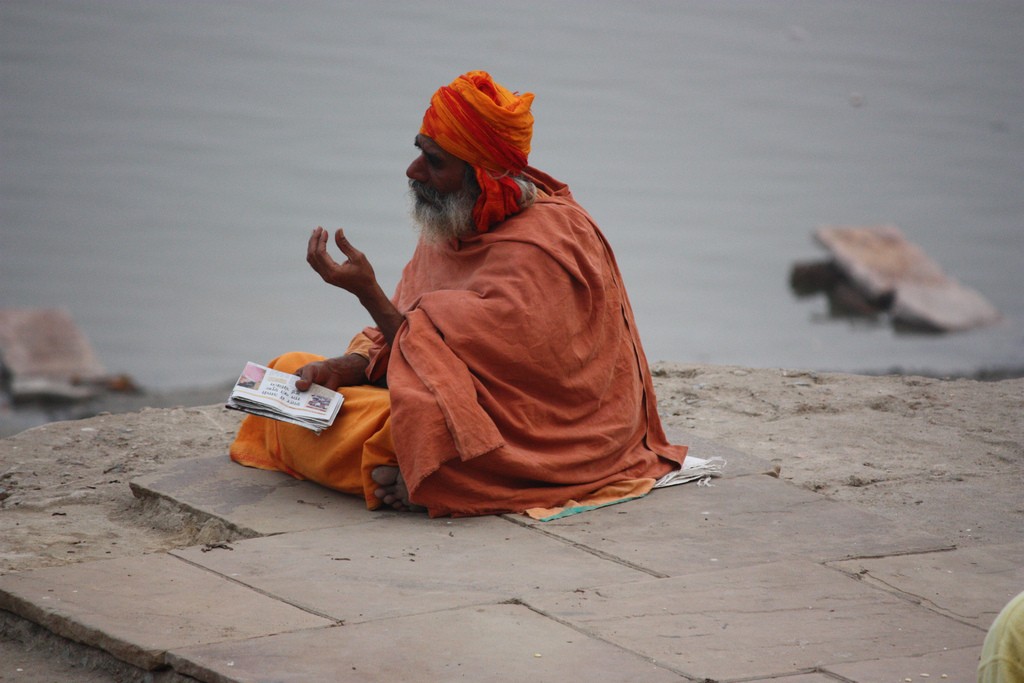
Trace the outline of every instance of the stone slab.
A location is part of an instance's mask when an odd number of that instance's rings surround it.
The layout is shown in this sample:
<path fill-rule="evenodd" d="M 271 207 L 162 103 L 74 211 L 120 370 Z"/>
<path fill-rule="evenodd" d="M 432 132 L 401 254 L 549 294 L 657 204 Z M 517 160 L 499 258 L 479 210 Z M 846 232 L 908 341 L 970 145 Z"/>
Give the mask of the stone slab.
<path fill-rule="evenodd" d="M 106 651 L 118 659 L 149 671 L 165 664 L 164 653 L 170 649 L 215 642 L 240 640 L 276 633 L 327 626 L 335 622 L 308 613 L 167 555 L 158 554 L 48 568 L 0 576 L 0 608 L 29 620 L 65 638 Z"/>
<path fill-rule="evenodd" d="M 947 616 L 967 622 L 987 630 L 998 613 L 1024 586 L 1024 542 L 991 546 L 973 547 L 946 552 L 856 560 L 834 563 L 835 567 L 859 576 L 865 581 L 881 587 L 898 591 L 908 598 Z"/>
<path fill-rule="evenodd" d="M 684 576 L 584 589 L 573 592 L 532 597 L 528 604 L 542 613 L 589 634 L 638 653 L 697 680 L 741 680 L 800 674 L 841 664 L 885 658 L 906 657 L 982 644 L 984 632 L 926 609 L 831 569 L 801 559 Z"/>
<path fill-rule="evenodd" d="M 569 591 L 586 586 L 642 580 L 649 575 L 498 517 L 431 520 L 424 515 L 393 513 L 391 518 L 369 519 L 360 524 L 246 540 L 231 544 L 232 550 L 216 549 L 203 553 L 199 547 L 175 551 L 175 555 L 295 605 L 349 624 L 473 605 L 521 599 L 539 591 Z"/>
<path fill-rule="evenodd" d="M 1001 317 L 996 308 L 977 292 L 948 277 L 942 270 L 921 248 L 907 240 L 895 225 L 875 226 L 824 226 L 815 231 L 815 237 L 832 255 L 839 267 L 855 285 L 873 299 L 889 295 L 893 296 L 891 311 L 894 319 L 910 325 L 948 331 L 963 330 L 994 323 Z"/>
<path fill-rule="evenodd" d="M 216 518 L 244 538 L 359 523 L 371 516 L 390 513 L 370 513 L 361 499 L 336 492 L 308 481 L 300 481 L 282 473 L 244 467 L 232 462 L 226 454 L 172 461 L 153 473 L 135 478 L 129 483 L 135 496 L 143 500 L 163 501 L 200 517 Z M 674 433 L 669 435 L 678 443 L 689 443 L 692 455 L 704 458 L 720 458 L 726 461 L 722 478 L 760 474 L 773 474 L 772 463 L 694 436 Z"/>
<path fill-rule="evenodd" d="M 871 298 L 877 298 L 892 293 L 904 282 L 939 285 L 948 279 L 937 263 L 931 259 L 916 245 L 908 241 L 895 225 L 876 225 L 872 226 L 821 226 L 814 233 L 815 239 L 830 252 L 840 269 Z"/>
<path fill-rule="evenodd" d="M 651 662 L 619 648 L 585 636 L 518 604 L 482 606 L 298 633 L 283 634 L 238 643 L 207 645 L 176 650 L 168 657 L 177 672 L 205 681 L 224 683 L 244 682 L 307 683 L 311 681 L 453 681 L 562 683 L 566 681 L 597 680 L 609 683 L 680 683 L 681 677 Z"/>
<path fill-rule="evenodd" d="M 82 330 L 74 323 L 69 312 L 61 308 L 48 309 L 0 309 L 0 366 L 8 376 L 6 391 L 17 400 L 49 399 L 74 401 L 89 398 L 95 394 L 94 388 L 88 385 L 103 378 L 106 371 Z"/>
<path fill-rule="evenodd" d="M 643 499 L 545 523 L 531 522 L 546 532 L 627 562 L 661 576 L 673 576 L 799 557 L 816 562 L 948 549 L 952 546 L 940 538 L 906 529 L 889 519 L 827 498 L 773 477 L 753 476 L 714 480 L 712 487 L 684 486 L 656 490 Z"/>
<path fill-rule="evenodd" d="M 824 670 L 858 683 L 874 683 L 878 681 L 891 681 L 898 683 L 910 680 L 914 683 L 971 683 L 977 680 L 977 670 L 981 646 L 974 647 L 956 648 L 933 652 L 918 656 L 866 660 L 854 663 L 829 666 Z M 790 683 L 789 679 L 785 679 L 782 683 Z"/>
<path fill-rule="evenodd" d="M 75 323 L 67 309 L 0 309 L 0 360 L 15 379 L 43 378 L 70 383 L 76 380 L 97 378 L 103 376 L 106 371 L 85 335 Z"/>
<path fill-rule="evenodd" d="M 129 483 L 135 496 L 141 499 L 161 499 L 196 515 L 217 518 L 244 537 L 250 537 L 329 527 L 364 522 L 369 514 L 363 500 L 334 491 L 311 482 L 298 480 L 284 473 L 244 467 L 233 462 L 225 454 L 174 461 L 152 474 L 136 478 Z"/>

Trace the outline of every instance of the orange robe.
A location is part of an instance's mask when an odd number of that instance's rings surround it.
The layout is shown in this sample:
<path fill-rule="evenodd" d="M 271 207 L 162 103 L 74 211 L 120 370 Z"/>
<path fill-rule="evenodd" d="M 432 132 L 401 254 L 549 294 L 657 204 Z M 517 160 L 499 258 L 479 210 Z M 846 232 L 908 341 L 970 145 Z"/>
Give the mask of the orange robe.
<path fill-rule="evenodd" d="M 391 402 L 387 430 L 413 502 L 426 507 L 431 515 L 478 515 L 562 506 L 569 502 L 601 498 L 602 490 L 627 491 L 647 493 L 655 479 L 681 466 L 687 448 L 668 444 L 659 418 L 651 377 L 619 270 L 605 238 L 565 185 L 531 168 L 526 172 L 542 191 L 534 206 L 494 226 L 490 231 L 450 244 L 421 243 L 405 268 L 393 300 L 407 318 L 390 346 L 373 327 L 363 331 L 370 339 L 368 378 L 374 382 L 386 378 Z M 330 451 L 333 440 L 344 439 L 345 403 L 338 425 L 295 446 Z M 367 464 L 382 455 L 358 453 L 350 447 L 349 461 L 366 475 Z M 336 483 L 318 478 L 326 467 L 318 463 L 315 475 L 292 470 L 339 489 Z M 291 447 L 276 436 L 263 441 L 283 452 Z M 232 457 L 246 464 L 233 445 Z"/>

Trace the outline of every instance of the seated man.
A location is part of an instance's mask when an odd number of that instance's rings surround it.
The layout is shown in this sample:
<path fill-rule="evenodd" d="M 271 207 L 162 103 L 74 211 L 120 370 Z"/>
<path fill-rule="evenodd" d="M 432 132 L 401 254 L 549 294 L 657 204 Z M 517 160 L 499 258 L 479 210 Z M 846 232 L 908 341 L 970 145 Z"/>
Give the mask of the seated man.
<path fill-rule="evenodd" d="M 435 93 L 414 142 L 420 153 L 407 170 L 421 239 L 391 299 L 383 292 L 366 257 L 338 229 L 334 240 L 346 259 L 339 264 L 328 252 L 328 233 L 318 226 L 308 242 L 307 261 L 326 282 L 356 295 L 376 324 L 356 336 L 345 355 L 330 359 L 292 352 L 272 361 L 272 367 L 299 375 L 300 391 L 313 382 L 343 391 L 346 400 L 334 425 L 319 436 L 303 428 L 258 417 L 246 416 L 230 452 L 234 460 L 245 465 L 278 470 L 365 498 L 368 507 L 424 508 L 432 515 L 466 516 L 605 503 L 645 494 L 660 477 L 681 466 L 687 448 L 668 444 L 658 415 L 651 377 L 619 270 L 605 237 L 563 184 L 527 165 L 533 121 L 530 111 L 533 95 L 511 93 L 480 71 L 465 74 Z"/>

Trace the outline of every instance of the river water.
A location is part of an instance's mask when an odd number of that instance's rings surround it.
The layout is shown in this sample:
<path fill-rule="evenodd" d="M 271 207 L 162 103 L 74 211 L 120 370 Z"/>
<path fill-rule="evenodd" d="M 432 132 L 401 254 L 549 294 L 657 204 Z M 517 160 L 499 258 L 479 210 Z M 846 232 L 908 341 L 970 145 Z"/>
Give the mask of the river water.
<path fill-rule="evenodd" d="M 392 287 L 416 240 L 409 222 L 404 172 L 423 110 L 433 90 L 468 69 L 485 69 L 510 88 L 536 93 L 533 164 L 568 183 L 614 244 L 650 359 L 850 371 L 962 372 L 1024 364 L 1024 2 L 707 1 L 449 2 L 1 1 L 0 9 L 0 307 L 66 307 L 86 332 L 107 368 L 161 389 L 220 382 L 236 375 L 244 363 L 293 349 L 335 354 L 368 319 L 355 302 L 322 284 L 304 262 L 305 241 L 313 226 L 342 227 L 371 259 L 386 290 Z M 996 327 L 952 335 L 899 335 L 887 324 L 830 319 L 823 297 L 797 299 L 787 285 L 791 264 L 824 257 L 810 235 L 819 224 L 896 224 L 954 277 L 988 297 L 1006 316 Z"/>

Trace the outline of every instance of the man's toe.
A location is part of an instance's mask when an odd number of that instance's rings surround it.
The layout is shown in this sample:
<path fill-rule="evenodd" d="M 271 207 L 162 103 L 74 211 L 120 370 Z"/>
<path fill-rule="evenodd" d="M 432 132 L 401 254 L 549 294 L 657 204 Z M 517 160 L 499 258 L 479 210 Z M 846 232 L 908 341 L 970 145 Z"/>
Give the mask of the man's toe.
<path fill-rule="evenodd" d="M 395 466 L 381 466 L 374 468 L 371 472 L 371 479 L 376 483 L 384 487 L 393 487 L 398 479 L 399 475 L 399 469 Z"/>

